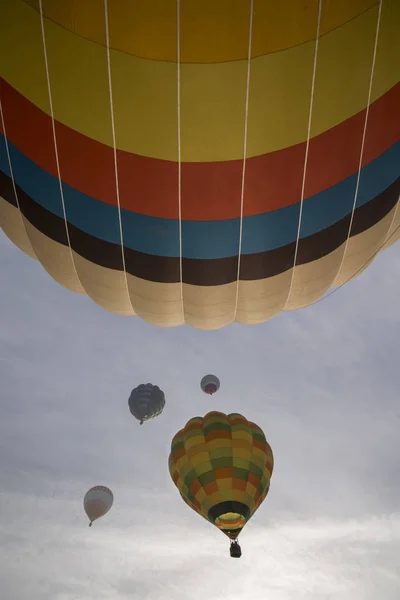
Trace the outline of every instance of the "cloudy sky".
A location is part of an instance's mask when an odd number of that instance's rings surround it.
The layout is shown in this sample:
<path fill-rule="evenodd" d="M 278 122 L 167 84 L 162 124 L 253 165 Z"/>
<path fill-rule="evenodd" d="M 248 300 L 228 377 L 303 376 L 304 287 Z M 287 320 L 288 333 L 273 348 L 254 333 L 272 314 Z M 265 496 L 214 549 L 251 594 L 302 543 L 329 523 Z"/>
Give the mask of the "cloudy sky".
<path fill-rule="evenodd" d="M 74 295 L 57 285 L 36 262 L 25 256 L 0 233 L 0 539 L 0 576 L 3 600 L 148 600 L 288 600 L 299 599 L 396 600 L 400 597 L 400 460 L 399 343 L 400 245 L 385 252 L 357 280 L 311 308 L 286 314 L 257 327 L 234 325 L 217 332 L 199 332 L 186 327 L 170 330 L 157 329 L 137 319 L 109 315 L 87 298 Z M 262 426 L 275 454 L 275 467 L 269 496 L 241 535 L 242 560 L 230 560 L 227 538 L 184 505 L 169 476 L 167 464 L 171 438 L 192 416 L 203 415 L 211 409 L 242 413 Z M 130 416 L 126 401 L 133 386 L 148 381 L 159 384 L 166 393 L 167 405 L 161 417 L 142 427 Z M 111 487 L 115 495 L 114 509 L 90 528 L 81 504 L 85 491 L 96 483 Z M 200 392 L 199 381 L 207 371 L 220 375 L 222 385 L 219 394 L 211 399 Z"/>

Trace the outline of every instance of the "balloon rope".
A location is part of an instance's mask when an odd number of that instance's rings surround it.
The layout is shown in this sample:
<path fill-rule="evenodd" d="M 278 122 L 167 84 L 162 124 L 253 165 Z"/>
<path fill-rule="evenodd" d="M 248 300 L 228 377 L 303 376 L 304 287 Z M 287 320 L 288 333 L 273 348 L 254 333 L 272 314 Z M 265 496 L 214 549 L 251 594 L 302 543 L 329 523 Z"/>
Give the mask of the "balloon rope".
<path fill-rule="evenodd" d="M 317 21 L 316 25 L 315 42 L 313 60 L 313 68 L 310 93 L 310 99 L 307 126 L 307 137 L 305 149 L 302 182 L 301 194 L 299 206 L 299 211 L 298 224 L 296 238 L 296 243 L 294 253 L 292 270 L 289 289 L 284 307 L 283 306 L 284 311 L 290 300 L 295 278 L 296 266 L 298 254 L 301 231 L 306 185 L 307 170 L 309 161 L 309 152 L 312 129 L 312 121 L 314 105 L 315 88 L 318 59 L 319 44 L 321 28 L 322 8 L 322 0 L 319 0 L 318 5 Z"/>
<path fill-rule="evenodd" d="M 117 147 L 115 123 L 115 112 L 113 96 L 110 47 L 109 23 L 108 8 L 108 0 L 104 0 L 104 17 L 106 45 L 107 67 L 108 86 L 109 94 L 110 117 L 110 121 L 112 137 L 113 161 L 114 165 L 114 173 L 115 191 L 117 204 L 118 214 L 119 233 L 121 248 L 121 257 L 127 296 L 132 309 L 132 313 L 134 314 L 134 310 L 132 300 L 130 293 L 126 267 L 126 263 L 124 239 L 122 222 L 120 197 L 119 176 L 117 153 Z"/>
<path fill-rule="evenodd" d="M 84 287 L 78 273 L 70 238 L 69 223 L 67 217 L 66 205 L 64 195 L 64 185 L 62 179 L 58 145 L 54 113 L 52 91 L 50 80 L 50 73 L 48 60 L 43 8 L 43 0 L 39 0 L 39 9 L 44 61 L 45 72 L 46 74 L 48 98 L 51 120 L 54 154 L 61 203 L 66 235 L 71 263 L 77 280 L 83 290 Z"/>
<path fill-rule="evenodd" d="M 341 260 L 337 273 L 339 274 L 344 264 L 352 229 L 359 193 L 365 146 L 365 142 L 367 135 L 368 122 L 371 103 L 373 85 L 378 44 L 381 20 L 382 4 L 382 0 L 380 0 L 376 27 L 374 47 L 369 84 L 367 103 L 365 114 L 364 124 L 361 142 L 358 170 L 352 209 L 346 241 Z"/>
<path fill-rule="evenodd" d="M 233 321 L 236 321 L 239 304 L 239 289 L 240 283 L 241 261 L 243 237 L 243 220 L 244 208 L 245 186 L 246 166 L 248 138 L 249 101 L 251 72 L 251 63 L 253 36 L 253 26 L 254 4 L 254 0 L 250 0 L 250 8 L 249 31 L 248 44 L 247 67 L 246 87 L 244 125 L 243 148 L 243 160 L 242 165 L 241 188 L 240 217 L 238 248 L 237 277 L 236 289 L 235 310 L 233 317 Z"/>
<path fill-rule="evenodd" d="M 385 245 L 393 236 L 400 228 L 400 225 L 399 225 L 371 257 L 371 258 L 366 261 L 358 270 L 345 281 L 336 288 L 329 293 L 324 296 L 313 303 L 313 305 L 318 303 L 328 298 L 338 291 L 352 279 L 356 277 L 367 265 L 370 262 L 378 255 Z M 400 203 L 400 196 L 398 201 Z"/>

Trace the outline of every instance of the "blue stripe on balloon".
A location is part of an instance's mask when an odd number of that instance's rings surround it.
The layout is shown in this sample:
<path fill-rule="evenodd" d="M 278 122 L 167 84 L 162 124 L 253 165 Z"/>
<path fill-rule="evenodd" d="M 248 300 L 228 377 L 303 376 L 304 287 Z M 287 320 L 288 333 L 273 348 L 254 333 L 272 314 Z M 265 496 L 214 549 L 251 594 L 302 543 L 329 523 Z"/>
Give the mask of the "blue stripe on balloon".
<path fill-rule="evenodd" d="M 237 255 L 239 247 L 240 219 L 219 221 L 182 221 L 182 245 L 184 257 L 203 259 L 223 258 Z M 242 254 L 260 253 L 287 245 L 295 241 L 297 236 L 300 203 L 274 211 L 243 218 Z M 124 245 L 132 249 L 149 254 L 171 257 L 179 256 L 179 221 L 147 216 L 121 209 Z M 103 203 L 76 190 L 64 183 L 63 190 L 68 221 L 78 228 L 95 237 L 120 245 L 120 234 L 117 207 Z M 304 201 L 300 237 L 307 237 L 332 225 L 350 213 L 353 206 L 357 180 L 357 173 L 336 185 Z M 58 179 L 40 168 L 9 143 L 14 176 L 17 184 L 36 202 L 51 212 L 63 218 L 62 204 Z M 361 170 L 357 202 L 357 207 L 364 205 L 386 189 L 400 176 L 400 141 Z M 0 169 L 10 176 L 4 140 L 0 134 Z"/>

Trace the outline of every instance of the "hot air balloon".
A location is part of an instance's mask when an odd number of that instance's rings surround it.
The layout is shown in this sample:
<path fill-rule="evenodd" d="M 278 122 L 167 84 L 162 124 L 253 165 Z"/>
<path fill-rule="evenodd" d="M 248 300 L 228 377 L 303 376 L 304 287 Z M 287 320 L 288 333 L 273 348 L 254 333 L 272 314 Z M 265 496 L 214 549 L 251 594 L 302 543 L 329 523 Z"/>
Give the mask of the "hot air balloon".
<path fill-rule="evenodd" d="M 131 414 L 143 424 L 144 421 L 148 421 L 153 419 L 162 413 L 165 405 L 165 396 L 163 391 L 158 386 L 149 383 L 145 384 L 141 384 L 131 392 L 128 403 Z"/>
<path fill-rule="evenodd" d="M 208 374 L 202 378 L 200 385 L 201 385 L 201 389 L 207 394 L 211 395 L 215 394 L 218 390 L 220 386 L 220 381 L 218 377 L 214 375 L 210 374 Z"/>
<path fill-rule="evenodd" d="M 1 140 L 0 145 L 0 224 L 8 237 L 29 256 L 39 260 L 51 277 L 70 290 L 87 295 L 105 309 L 123 315 L 137 315 L 155 325 L 169 327 L 185 324 L 210 331 L 235 322 L 247 324 L 262 323 L 283 310 L 295 310 L 316 302 L 331 286 L 339 286 L 359 274 L 381 250 L 399 239 L 400 147 L 400 2 L 392 0 L 317 1 L 287 0 L 283 11 L 282 0 L 227 2 L 177 2 L 173 0 L 111 0 L 107 3 L 90 0 L 1 0 L 0 11 Z"/>
<path fill-rule="evenodd" d="M 239 534 L 268 494 L 273 467 L 273 453 L 260 427 L 239 414 L 224 414 L 220 412 L 210 412 L 204 418 L 198 417 L 193 418 L 173 437 L 169 459 L 169 468 L 170 474 L 184 501 L 194 510 L 217 527 L 231 539 L 231 557 L 240 557 L 241 550 L 237 540 Z"/>
<path fill-rule="evenodd" d="M 84 498 L 84 509 L 90 521 L 89 526 L 92 526 L 93 521 L 105 515 L 111 508 L 114 500 L 113 495 L 110 489 L 104 486 L 98 485 L 100 486 L 95 486 L 88 490 Z"/>

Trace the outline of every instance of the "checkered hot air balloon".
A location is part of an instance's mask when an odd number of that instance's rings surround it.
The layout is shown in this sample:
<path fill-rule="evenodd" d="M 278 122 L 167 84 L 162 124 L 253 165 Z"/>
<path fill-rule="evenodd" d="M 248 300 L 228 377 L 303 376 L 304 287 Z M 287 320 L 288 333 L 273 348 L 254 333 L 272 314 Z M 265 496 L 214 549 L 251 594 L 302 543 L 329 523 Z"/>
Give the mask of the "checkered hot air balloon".
<path fill-rule="evenodd" d="M 237 539 L 243 528 L 263 501 L 268 493 L 274 463 L 272 451 L 260 427 L 239 414 L 226 414 L 219 412 L 210 412 L 204 418 L 194 417 L 173 437 L 169 459 L 169 468 L 170 474 L 184 501 L 193 509 L 227 535 L 231 541 L 231 556 L 240 557 L 241 551 Z"/>

